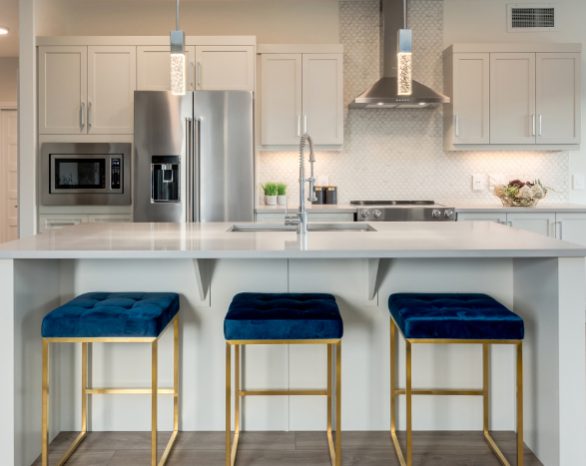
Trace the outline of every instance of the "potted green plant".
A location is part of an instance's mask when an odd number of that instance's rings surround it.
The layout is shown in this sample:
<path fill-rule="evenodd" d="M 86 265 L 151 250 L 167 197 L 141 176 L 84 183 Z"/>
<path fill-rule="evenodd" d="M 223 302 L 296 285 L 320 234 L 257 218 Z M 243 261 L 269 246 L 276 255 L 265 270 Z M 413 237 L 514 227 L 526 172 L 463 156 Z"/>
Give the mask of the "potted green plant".
<path fill-rule="evenodd" d="M 277 184 L 273 182 L 268 182 L 264 184 L 263 183 L 262 188 L 264 192 L 265 200 L 266 205 L 277 205 L 277 195 L 278 191 Z"/>
<path fill-rule="evenodd" d="M 284 183 L 277 183 L 277 204 L 283 206 L 287 205 L 287 194 L 286 196 L 287 185 Z"/>

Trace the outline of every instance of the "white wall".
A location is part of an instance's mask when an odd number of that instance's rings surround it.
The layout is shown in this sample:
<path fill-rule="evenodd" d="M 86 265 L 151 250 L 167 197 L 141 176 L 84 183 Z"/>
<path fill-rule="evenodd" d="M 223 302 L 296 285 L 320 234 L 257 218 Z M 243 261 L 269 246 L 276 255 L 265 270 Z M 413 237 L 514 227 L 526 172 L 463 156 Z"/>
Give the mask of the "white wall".
<path fill-rule="evenodd" d="M 18 74 L 18 58 L 0 58 L 0 102 L 17 102 Z"/>
<path fill-rule="evenodd" d="M 334 43 L 338 41 L 338 6 L 336 0 L 240 0 L 208 1 L 181 1 L 180 27 L 189 35 L 256 35 L 259 43 L 316 42 L 327 42 Z M 175 28 L 175 2 L 170 0 L 102 0 L 98 1 L 78 0 L 53 0 L 39 2 L 37 8 L 37 35 L 165 35 Z"/>

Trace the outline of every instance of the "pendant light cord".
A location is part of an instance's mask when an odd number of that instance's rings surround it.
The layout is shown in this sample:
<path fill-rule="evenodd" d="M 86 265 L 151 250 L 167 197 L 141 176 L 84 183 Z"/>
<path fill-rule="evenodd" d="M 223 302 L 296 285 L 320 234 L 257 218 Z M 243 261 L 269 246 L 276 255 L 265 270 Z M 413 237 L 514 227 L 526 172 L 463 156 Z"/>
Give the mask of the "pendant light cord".
<path fill-rule="evenodd" d="M 407 0 L 403 0 L 403 15 L 404 29 L 407 29 Z"/>
<path fill-rule="evenodd" d="M 176 30 L 179 30 L 179 17 L 180 13 L 179 6 L 180 0 L 176 0 Z"/>

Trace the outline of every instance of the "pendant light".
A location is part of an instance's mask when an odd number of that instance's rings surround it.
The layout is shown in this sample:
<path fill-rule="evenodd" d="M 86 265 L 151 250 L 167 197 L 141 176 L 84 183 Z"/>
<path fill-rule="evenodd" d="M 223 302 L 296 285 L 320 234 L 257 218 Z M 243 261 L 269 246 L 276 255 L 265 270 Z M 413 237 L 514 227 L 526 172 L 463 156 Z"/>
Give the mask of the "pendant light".
<path fill-rule="evenodd" d="M 398 88 L 396 93 L 400 96 L 411 96 L 413 91 L 412 90 L 412 30 L 407 28 L 407 9 L 406 0 L 403 0 L 403 29 L 399 29 L 398 33 L 397 50 L 397 82 Z"/>
<path fill-rule="evenodd" d="M 185 45 L 185 36 L 183 31 L 179 30 L 179 0 L 176 0 L 176 26 L 175 30 L 171 32 L 170 37 L 171 54 L 170 57 L 170 77 L 171 91 L 173 95 L 184 95 L 186 91 L 186 68 Z"/>

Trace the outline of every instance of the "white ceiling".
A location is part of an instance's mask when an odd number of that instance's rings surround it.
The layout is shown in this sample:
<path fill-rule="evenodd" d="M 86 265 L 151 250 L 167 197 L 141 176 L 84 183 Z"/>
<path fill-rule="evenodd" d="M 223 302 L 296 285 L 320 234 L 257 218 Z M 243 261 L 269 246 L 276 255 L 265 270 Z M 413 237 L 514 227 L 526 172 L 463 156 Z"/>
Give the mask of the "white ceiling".
<path fill-rule="evenodd" d="M 18 0 L 0 0 L 0 26 L 8 27 L 10 31 L 7 36 L 0 36 L 0 58 L 5 57 L 18 57 Z"/>

